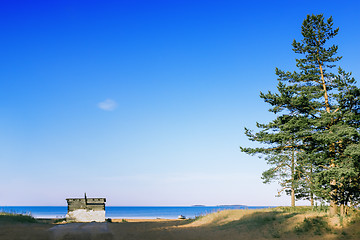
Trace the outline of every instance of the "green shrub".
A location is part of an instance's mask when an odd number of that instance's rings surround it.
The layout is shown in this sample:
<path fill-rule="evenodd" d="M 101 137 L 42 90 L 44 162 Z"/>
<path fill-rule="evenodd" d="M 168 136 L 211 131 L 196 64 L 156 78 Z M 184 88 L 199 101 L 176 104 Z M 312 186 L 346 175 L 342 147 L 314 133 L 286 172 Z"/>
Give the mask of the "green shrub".
<path fill-rule="evenodd" d="M 59 218 L 55 220 L 54 223 L 57 223 L 66 222 L 66 218 Z"/>

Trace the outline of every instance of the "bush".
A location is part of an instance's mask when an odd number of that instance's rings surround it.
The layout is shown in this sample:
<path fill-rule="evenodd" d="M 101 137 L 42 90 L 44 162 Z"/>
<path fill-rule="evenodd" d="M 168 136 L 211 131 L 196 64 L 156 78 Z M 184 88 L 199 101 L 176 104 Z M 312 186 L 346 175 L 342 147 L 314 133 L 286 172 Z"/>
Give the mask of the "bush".
<path fill-rule="evenodd" d="M 59 223 L 66 222 L 66 218 L 59 218 L 55 220 L 54 219 L 54 223 Z"/>

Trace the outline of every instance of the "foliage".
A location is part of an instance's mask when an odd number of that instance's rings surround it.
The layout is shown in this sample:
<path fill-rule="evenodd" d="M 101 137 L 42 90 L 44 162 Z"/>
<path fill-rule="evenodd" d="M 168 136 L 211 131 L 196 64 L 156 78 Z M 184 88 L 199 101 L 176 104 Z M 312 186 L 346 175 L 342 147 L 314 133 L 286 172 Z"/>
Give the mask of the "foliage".
<path fill-rule="evenodd" d="M 332 206 L 341 204 L 346 205 L 350 202 L 355 202 L 360 200 L 360 110 L 360 91 L 350 73 L 346 72 L 339 67 L 337 71 L 332 70 L 341 57 L 337 55 L 338 45 L 329 45 L 329 41 L 338 34 L 339 28 L 334 29 L 332 18 L 325 20 L 323 15 L 308 15 L 304 21 L 301 30 L 303 38 L 300 42 L 294 40 L 292 45 L 294 52 L 304 57 L 295 60 L 298 71 L 291 72 L 275 69 L 278 80 L 277 93 L 260 93 L 260 97 L 272 107 L 268 110 L 276 115 L 276 119 L 267 124 L 256 123 L 260 131 L 255 133 L 245 128 L 245 133 L 250 140 L 265 144 L 268 147 L 256 148 L 240 148 L 244 152 L 251 154 L 258 154 L 265 155 L 269 164 L 274 166 L 262 174 L 266 181 L 280 178 L 280 185 L 290 184 L 292 189 L 295 188 L 297 197 L 309 199 L 315 193 L 319 198 L 331 202 Z M 291 169 L 290 174 L 270 174 L 283 168 Z M 296 162 L 289 166 L 289 157 L 295 153 Z"/>

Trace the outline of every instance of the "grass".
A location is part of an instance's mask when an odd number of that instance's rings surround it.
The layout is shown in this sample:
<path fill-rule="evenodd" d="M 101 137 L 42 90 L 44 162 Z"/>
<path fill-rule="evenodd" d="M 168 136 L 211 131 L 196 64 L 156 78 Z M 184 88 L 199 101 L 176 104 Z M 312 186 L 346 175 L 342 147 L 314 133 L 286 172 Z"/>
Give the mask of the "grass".
<path fill-rule="evenodd" d="M 189 226 L 196 227 L 205 227 L 209 229 L 216 229 L 213 231 L 222 231 L 225 233 L 241 233 L 243 237 L 246 232 L 250 238 L 257 239 L 266 239 L 270 238 L 277 239 L 297 239 L 301 238 L 318 239 L 328 239 L 331 235 L 333 239 L 360 239 L 360 210 L 353 209 L 350 215 L 346 217 L 338 217 L 340 216 L 330 217 L 327 214 L 327 206 L 313 207 L 299 206 L 301 207 L 280 207 L 268 209 L 256 210 L 228 210 L 207 215 L 190 223 Z"/>
<path fill-rule="evenodd" d="M 360 211 L 351 211 L 350 214 L 351 218 L 349 222 L 351 224 L 359 223 L 360 221 Z"/>
<path fill-rule="evenodd" d="M 206 215 L 197 215 L 193 218 L 189 218 L 185 220 L 187 224 L 188 223 L 191 223 L 197 221 L 198 221 Z"/>
<path fill-rule="evenodd" d="M 281 211 L 275 211 L 257 211 L 251 214 L 245 215 L 241 218 L 239 220 L 231 221 L 222 225 L 218 226 L 218 229 L 223 230 L 228 230 L 235 229 L 239 232 L 260 232 L 264 236 L 270 236 L 273 238 L 281 238 L 283 234 L 281 227 L 282 224 L 288 222 L 286 221 L 296 215 L 295 213 L 285 213 Z"/>
<path fill-rule="evenodd" d="M 16 213 L 0 212 L 0 223 L 37 223 L 37 220 L 30 215 L 18 214 Z"/>
<path fill-rule="evenodd" d="M 318 217 L 310 218 L 305 218 L 303 222 L 299 224 L 295 227 L 295 233 L 299 234 L 297 235 L 304 233 L 312 232 L 316 235 L 321 235 L 326 232 L 331 232 L 331 229 L 328 224 L 324 219 L 324 217 L 316 216 Z"/>
<path fill-rule="evenodd" d="M 252 214 L 247 216 L 242 217 L 240 220 L 236 221 L 232 221 L 223 225 L 222 225 L 218 228 L 223 229 L 234 228 L 245 227 L 249 230 L 253 230 L 260 227 L 273 223 L 273 222 L 278 220 L 278 212 L 256 212 Z"/>
<path fill-rule="evenodd" d="M 324 205 L 317 206 L 317 205 L 315 206 L 306 206 L 288 207 L 277 207 L 273 209 L 276 211 L 280 211 L 292 213 L 325 213 L 327 212 L 329 207 Z"/>

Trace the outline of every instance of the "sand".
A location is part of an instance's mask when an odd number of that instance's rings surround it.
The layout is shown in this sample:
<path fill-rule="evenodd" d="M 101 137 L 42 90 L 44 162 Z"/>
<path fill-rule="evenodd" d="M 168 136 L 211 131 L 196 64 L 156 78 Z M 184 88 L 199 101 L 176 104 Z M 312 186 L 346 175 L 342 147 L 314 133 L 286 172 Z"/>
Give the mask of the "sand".
<path fill-rule="evenodd" d="M 119 222 L 117 223 L 122 222 L 120 223 L 126 222 L 130 222 L 134 223 L 134 222 L 138 223 L 145 222 L 166 222 L 179 221 L 183 221 L 185 220 L 171 219 L 165 219 L 160 218 L 156 219 L 113 219 L 110 221 L 115 222 Z"/>
<path fill-rule="evenodd" d="M 154 219 L 114 219 L 113 222 L 97 223 L 78 223 L 56 224 L 41 223 L 15 224 L 0 224 L 0 240 L 7 240 L 86 240 L 187 240 L 213 240 L 224 239 L 228 240 L 279 239 L 326 239 L 330 240 L 334 239 L 360 239 L 360 222 L 341 228 L 335 222 L 332 231 L 311 229 L 307 232 L 299 233 L 293 230 L 307 218 L 323 217 L 331 224 L 334 219 L 327 219 L 326 215 L 309 214 L 287 213 L 268 210 L 257 211 L 251 210 L 227 210 L 208 215 L 196 220 Z"/>

